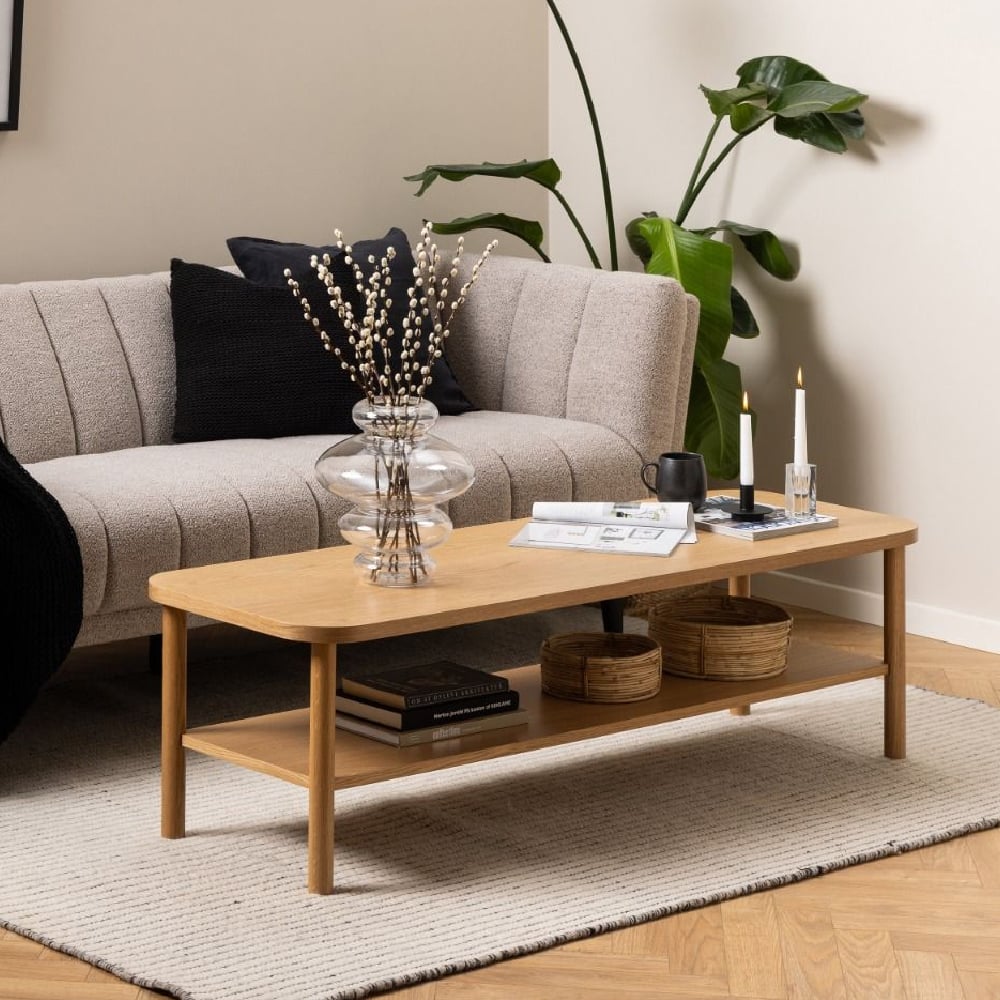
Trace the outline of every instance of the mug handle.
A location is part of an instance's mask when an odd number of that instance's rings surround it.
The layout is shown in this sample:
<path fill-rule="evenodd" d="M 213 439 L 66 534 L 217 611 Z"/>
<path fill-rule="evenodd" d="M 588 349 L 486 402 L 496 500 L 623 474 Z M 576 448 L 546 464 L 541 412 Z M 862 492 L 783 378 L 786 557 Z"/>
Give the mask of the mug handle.
<path fill-rule="evenodd" d="M 658 470 L 658 462 L 647 462 L 642 466 L 641 477 L 644 483 L 651 493 L 656 493 L 657 489 L 655 485 L 651 485 L 646 478 L 646 470 L 650 468 Z"/>

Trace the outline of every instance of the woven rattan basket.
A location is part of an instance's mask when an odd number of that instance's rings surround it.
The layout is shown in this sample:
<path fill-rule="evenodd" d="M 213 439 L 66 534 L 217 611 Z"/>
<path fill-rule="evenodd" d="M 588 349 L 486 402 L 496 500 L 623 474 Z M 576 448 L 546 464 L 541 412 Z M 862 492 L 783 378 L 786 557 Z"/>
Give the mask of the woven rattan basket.
<path fill-rule="evenodd" d="M 792 617 L 778 605 L 756 599 L 732 597 L 721 594 L 709 594 L 652 607 L 648 614 L 648 633 L 662 648 L 663 671 L 674 675 L 721 680 L 740 680 L 775 676 L 785 671 L 792 624 Z"/>
<path fill-rule="evenodd" d="M 654 696 L 659 691 L 661 679 L 661 654 L 659 645 L 647 636 L 604 632 L 600 633 L 570 633 L 551 636 L 543 641 L 541 651 L 541 682 L 543 692 L 566 699 L 591 702 L 633 702 Z"/>

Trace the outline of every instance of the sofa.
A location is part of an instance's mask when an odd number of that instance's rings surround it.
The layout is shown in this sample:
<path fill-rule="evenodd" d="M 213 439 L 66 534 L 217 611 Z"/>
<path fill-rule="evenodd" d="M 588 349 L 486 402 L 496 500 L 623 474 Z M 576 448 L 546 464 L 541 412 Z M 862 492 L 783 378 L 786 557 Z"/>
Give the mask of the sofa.
<path fill-rule="evenodd" d="M 8 450 L 62 507 L 77 537 L 83 568 L 82 623 L 75 644 L 79 646 L 159 633 L 161 612 L 147 598 L 148 577 L 159 571 L 340 544 L 337 522 L 347 504 L 324 490 L 312 470 L 316 458 L 338 437 L 324 434 L 175 442 L 177 375 L 169 272 L 147 275 L 0 285 L 0 432 Z M 642 463 L 682 444 L 698 313 L 697 302 L 671 279 L 624 272 L 613 273 L 494 255 L 456 317 L 446 357 L 462 390 L 477 409 L 440 418 L 436 431 L 468 455 L 476 470 L 475 484 L 448 509 L 455 527 L 527 516 L 534 500 L 598 500 L 640 495 Z M 321 352 L 318 364 L 335 363 Z"/>

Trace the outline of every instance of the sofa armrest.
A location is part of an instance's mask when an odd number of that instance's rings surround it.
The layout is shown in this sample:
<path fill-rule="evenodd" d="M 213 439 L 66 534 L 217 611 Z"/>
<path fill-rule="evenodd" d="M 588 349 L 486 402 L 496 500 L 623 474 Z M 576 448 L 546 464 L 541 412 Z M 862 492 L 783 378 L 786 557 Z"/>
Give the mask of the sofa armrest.
<path fill-rule="evenodd" d="M 482 408 L 565 418 L 607 426 L 628 441 L 642 460 L 682 447 L 698 317 L 698 303 L 673 279 L 630 272 L 612 272 L 499 256 L 491 258 L 456 318 L 447 357 L 469 398 Z"/>

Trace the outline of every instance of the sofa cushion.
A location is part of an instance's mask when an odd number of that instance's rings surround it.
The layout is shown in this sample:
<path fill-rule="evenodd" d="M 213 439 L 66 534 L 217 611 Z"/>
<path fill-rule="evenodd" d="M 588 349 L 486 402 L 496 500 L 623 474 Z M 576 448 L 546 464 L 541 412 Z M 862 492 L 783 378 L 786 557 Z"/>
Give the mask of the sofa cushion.
<path fill-rule="evenodd" d="M 256 285 L 237 275 L 208 266 L 174 259 L 171 268 L 171 305 L 176 356 L 176 401 L 174 436 L 177 441 L 272 437 L 319 433 L 349 433 L 357 430 L 351 419 L 351 409 L 362 395 L 341 366 L 304 323 L 300 308 L 288 291 Z"/>
<path fill-rule="evenodd" d="M 340 332 L 337 318 L 323 305 L 328 299 L 328 292 L 310 264 L 310 257 L 330 254 L 330 267 L 338 284 L 349 298 L 356 316 L 363 316 L 364 310 L 352 267 L 344 262 L 345 252 L 336 246 L 314 246 L 298 243 L 284 243 L 264 238 L 243 236 L 228 238 L 227 243 L 234 261 L 248 280 L 264 286 L 283 289 L 289 294 L 284 272 L 287 267 L 299 283 L 302 291 L 332 337 L 336 338 Z M 352 244 L 353 256 L 368 276 L 373 269 L 367 262 L 369 255 L 381 260 L 391 245 L 396 254 L 389 267 L 394 288 L 404 290 L 412 284 L 415 262 L 406 234 L 398 228 L 392 228 L 380 239 L 356 241 Z M 446 358 L 444 354 L 432 364 L 432 381 L 425 395 L 443 415 L 456 415 L 476 409 L 462 390 Z M 405 295 L 397 291 L 389 312 L 390 324 L 398 337 L 403 329 L 402 322 L 408 312 Z"/>
<path fill-rule="evenodd" d="M 63 457 L 30 465 L 29 472 L 61 503 L 79 539 L 84 569 L 84 609 L 86 616 L 105 616 L 151 607 L 147 597 L 148 576 L 164 570 L 329 546 L 342 542 L 336 520 L 347 510 L 346 502 L 325 491 L 314 474 L 314 462 L 335 439 L 324 434 L 283 438 L 216 441 L 136 448 L 96 455 Z M 560 419 L 478 410 L 461 416 L 441 417 L 435 432 L 459 447 L 474 464 L 477 479 L 469 491 L 451 502 L 449 510 L 456 527 L 529 515 L 533 500 L 599 500 L 641 495 L 640 459 L 623 438 L 603 427 Z"/>

